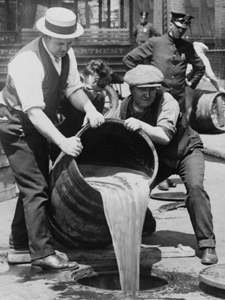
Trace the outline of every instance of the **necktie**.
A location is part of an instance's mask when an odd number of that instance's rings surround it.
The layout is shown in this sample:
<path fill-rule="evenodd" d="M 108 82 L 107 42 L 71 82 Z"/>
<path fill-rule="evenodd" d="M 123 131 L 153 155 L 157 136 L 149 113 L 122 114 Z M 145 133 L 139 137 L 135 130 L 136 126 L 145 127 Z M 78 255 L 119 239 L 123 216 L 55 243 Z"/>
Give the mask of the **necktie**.
<path fill-rule="evenodd" d="M 53 57 L 55 58 L 55 61 L 58 65 L 59 63 L 60 58 L 58 57 Z"/>
<path fill-rule="evenodd" d="M 56 69 L 59 74 L 61 73 L 61 69 L 60 58 L 58 57 L 54 57 L 56 63 L 55 66 Z"/>

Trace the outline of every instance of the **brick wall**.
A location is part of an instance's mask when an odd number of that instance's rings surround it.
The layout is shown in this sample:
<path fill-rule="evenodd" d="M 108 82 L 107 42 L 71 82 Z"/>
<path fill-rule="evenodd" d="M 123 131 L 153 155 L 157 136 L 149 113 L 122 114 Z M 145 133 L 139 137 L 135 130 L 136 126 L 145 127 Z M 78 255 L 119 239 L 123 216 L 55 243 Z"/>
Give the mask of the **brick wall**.
<path fill-rule="evenodd" d="M 156 28 L 162 33 L 163 33 L 163 27 L 162 29 L 163 19 L 163 13 L 162 9 L 163 5 L 163 0 L 154 0 L 153 7 L 154 12 L 153 13 L 153 21 Z"/>
<path fill-rule="evenodd" d="M 213 70 L 215 74 L 218 78 L 219 79 L 225 79 L 225 63 L 224 65 L 225 57 L 225 50 L 212 50 L 207 52 L 207 56 L 209 59 Z"/>
<path fill-rule="evenodd" d="M 212 30 L 215 33 L 210 40 L 210 38 L 202 38 L 202 41 L 208 45 L 211 50 L 206 53 L 211 63 L 212 68 L 216 75 L 220 79 L 225 79 L 225 16 L 225 0 L 215 0 L 215 15 L 213 19 L 215 20 Z M 153 17 L 155 26 L 163 33 L 167 32 L 171 16 L 170 11 L 184 11 L 190 14 L 195 16 L 194 22 L 198 22 L 197 12 L 193 10 L 190 0 L 154 0 L 154 15 Z M 196 33 L 192 27 L 191 32 L 187 32 L 191 42 L 196 39 L 192 38 L 192 34 L 196 37 Z M 205 20 L 200 20 L 203 25 Z M 196 31 L 199 27 L 199 23 L 196 27 Z M 197 38 L 201 40 L 201 37 Z M 206 7 L 203 9 L 207 9 Z M 206 1 L 202 0 L 200 1 Z"/>
<path fill-rule="evenodd" d="M 223 47 L 224 49 L 225 45 L 225 6 L 225 1 L 223 0 L 215 0 L 215 37 L 216 47 L 218 48 Z"/>
<path fill-rule="evenodd" d="M 171 18 L 171 11 L 185 11 L 184 8 L 184 4 L 185 0 L 154 0 L 154 15 L 153 17 L 154 23 L 157 29 L 161 31 L 163 33 L 167 32 L 169 23 Z"/>

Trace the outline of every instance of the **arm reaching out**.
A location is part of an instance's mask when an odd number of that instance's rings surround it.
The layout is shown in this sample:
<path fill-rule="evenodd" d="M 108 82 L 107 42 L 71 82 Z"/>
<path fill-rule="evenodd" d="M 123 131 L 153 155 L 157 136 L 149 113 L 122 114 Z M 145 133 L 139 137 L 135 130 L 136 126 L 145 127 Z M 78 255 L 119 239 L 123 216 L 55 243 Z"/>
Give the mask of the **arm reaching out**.
<path fill-rule="evenodd" d="M 90 123 L 91 127 L 97 127 L 104 123 L 104 116 L 96 110 L 96 109 L 89 98 L 87 96 L 82 89 L 80 89 L 76 91 L 68 98 L 73 106 L 82 111 L 86 113 L 84 124 L 86 121 L 86 120 Z"/>
<path fill-rule="evenodd" d="M 65 153 L 74 157 L 77 157 L 81 152 L 83 148 L 82 144 L 81 143 L 80 138 L 76 137 L 67 138 L 61 134 L 44 112 L 43 112 L 41 108 L 30 108 L 27 113 L 30 120 L 38 131 L 45 137 L 50 141 L 54 143 Z"/>

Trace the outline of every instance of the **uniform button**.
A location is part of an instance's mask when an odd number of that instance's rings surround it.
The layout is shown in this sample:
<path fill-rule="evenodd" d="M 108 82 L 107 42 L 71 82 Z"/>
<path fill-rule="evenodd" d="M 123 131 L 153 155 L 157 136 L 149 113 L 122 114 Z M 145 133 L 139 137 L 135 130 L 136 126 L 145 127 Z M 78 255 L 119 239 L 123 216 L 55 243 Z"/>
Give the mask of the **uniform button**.
<path fill-rule="evenodd" d="M 172 76 L 173 79 L 175 76 Z"/>

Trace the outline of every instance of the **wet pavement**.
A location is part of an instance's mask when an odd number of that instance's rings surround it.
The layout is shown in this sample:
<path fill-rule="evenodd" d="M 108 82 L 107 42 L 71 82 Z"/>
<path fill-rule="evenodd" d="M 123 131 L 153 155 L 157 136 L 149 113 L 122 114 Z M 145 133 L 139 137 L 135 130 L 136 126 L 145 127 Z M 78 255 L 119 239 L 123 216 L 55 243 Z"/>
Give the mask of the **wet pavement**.
<path fill-rule="evenodd" d="M 160 207 L 174 201 L 163 201 L 151 199 L 149 205 L 157 221 L 157 231 L 151 235 L 143 235 L 142 243 L 145 245 L 165 247 L 176 247 L 180 244 L 191 247 L 195 252 L 195 256 L 189 257 L 159 257 L 143 261 L 141 260 L 142 269 L 149 275 L 153 275 L 167 280 L 168 284 L 159 289 L 147 290 L 143 290 L 134 294 L 125 294 L 119 291 L 86 286 L 74 280 L 78 275 L 83 279 L 83 276 L 96 274 L 96 265 L 101 265 L 101 258 L 94 266 L 86 265 L 82 265 L 78 271 L 73 271 L 49 272 L 33 267 L 29 264 L 13 265 L 8 265 L 7 261 L 8 243 L 8 239 L 10 231 L 10 226 L 16 203 L 16 199 L 12 199 L 6 201 L 0 202 L 0 222 L 1 234 L 0 257 L 0 299 L 9 300 L 22 300 L 79 299 L 97 299 L 101 300 L 110 299 L 195 299 L 225 299 L 225 290 L 211 287 L 204 283 L 199 281 L 199 275 L 207 266 L 202 265 L 200 261 L 201 254 L 198 250 L 195 238 L 186 208 L 182 207 L 172 210 L 159 210 Z M 225 264 L 225 241 L 224 234 L 225 230 L 224 213 L 224 196 L 225 192 L 224 183 L 224 174 L 225 158 L 223 160 L 225 140 L 225 133 L 217 135 L 201 135 L 205 144 L 209 149 L 213 150 L 213 148 L 221 153 L 220 157 L 209 155 L 206 156 L 206 167 L 205 186 L 211 198 L 211 202 L 214 219 L 214 224 L 217 241 L 217 251 L 219 258 L 219 264 Z M 174 176 L 174 180 L 178 183 L 176 188 L 170 188 L 170 192 L 184 192 L 184 187 L 180 182 L 178 177 Z M 67 252 L 67 257 L 72 257 L 76 250 Z M 58 250 L 62 251 L 64 247 L 59 247 Z M 113 268 L 110 261 L 109 269 Z M 152 192 L 161 192 L 156 189 Z M 102 266 L 98 271 L 102 272 Z"/>
<path fill-rule="evenodd" d="M 151 259 L 141 259 L 141 272 L 151 280 L 150 275 L 158 277 L 168 283 L 159 288 L 145 289 L 135 293 L 125 293 L 115 289 L 90 287 L 78 281 L 86 276 L 95 276 L 99 274 L 105 276 L 116 272 L 116 265 L 110 261 L 103 266 L 101 259 L 93 264 L 81 264 L 79 269 L 75 271 L 56 271 L 49 272 L 33 267 L 29 264 L 9 265 L 7 261 L 8 243 L 11 221 L 14 213 L 16 198 L 0 202 L 0 226 L 1 230 L 0 257 L 0 299 L 5 300 L 54 300 L 65 299 L 70 300 L 74 299 L 81 300 L 85 299 L 90 300 L 150 299 L 173 299 L 202 300 L 225 299 L 225 290 L 210 286 L 199 280 L 199 274 L 208 267 L 201 264 L 200 260 L 201 254 L 198 249 L 188 213 L 185 207 L 181 207 L 171 210 L 159 210 L 162 206 L 175 201 L 171 201 L 150 199 L 149 206 L 157 222 L 157 231 L 151 235 L 143 235 L 142 244 L 153 247 L 176 247 L 180 245 L 187 246 L 194 250 L 195 255 L 187 257 L 163 257 L 158 256 Z M 200 134 L 205 146 L 206 168 L 204 185 L 211 198 L 212 211 L 214 218 L 214 225 L 217 242 L 217 252 L 220 265 L 225 265 L 225 241 L 224 202 L 225 188 L 224 184 L 225 164 L 225 131 L 214 134 Z M 177 176 L 172 177 L 177 183 L 176 188 L 169 188 L 172 193 L 185 192 L 184 187 Z M 59 251 L 63 251 L 67 257 L 72 257 L 77 250 L 69 251 L 55 244 Z M 152 192 L 163 192 L 156 189 Z"/>

